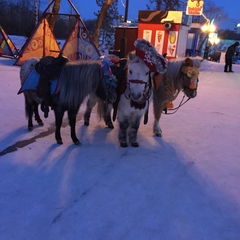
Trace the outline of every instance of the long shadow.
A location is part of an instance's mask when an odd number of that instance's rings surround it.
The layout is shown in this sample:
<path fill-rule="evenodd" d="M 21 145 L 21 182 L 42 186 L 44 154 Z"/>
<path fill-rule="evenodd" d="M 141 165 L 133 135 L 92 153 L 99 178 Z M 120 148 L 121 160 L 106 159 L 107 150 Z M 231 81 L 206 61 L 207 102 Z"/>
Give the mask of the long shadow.
<path fill-rule="evenodd" d="M 35 136 L 29 139 L 19 141 L 10 146 L 9 146 L 0 152 L 0 156 L 3 156 L 7 154 L 18 150 L 18 148 L 23 148 L 30 144 L 34 143 L 37 139 L 42 138 L 54 133 L 55 131 L 55 126 L 53 123 L 52 126 L 47 129 L 46 131 L 42 132 Z M 6 141 L 6 139 L 11 139 L 11 141 L 13 137 L 19 134 L 23 134 L 22 129 L 24 128 L 21 128 L 16 131 L 13 132 L 9 135 L 7 137 L 4 141 Z M 69 120 L 65 118 L 63 121 L 62 126 L 62 128 L 69 126 L 68 121 Z M 79 113 L 77 117 L 76 122 L 80 121 L 82 118 L 83 114 L 81 113 Z"/>
<path fill-rule="evenodd" d="M 23 148 L 30 144 L 35 143 L 37 139 L 45 137 L 53 133 L 54 133 L 55 130 L 53 126 L 47 129 L 47 131 L 42 132 L 35 136 L 29 139 L 21 140 L 17 142 L 10 146 L 9 146 L 0 152 L 0 156 L 3 156 L 7 154 L 18 150 L 18 148 Z M 16 135 L 16 132 L 15 132 L 11 134 L 14 135 Z M 9 136 L 8 137 L 9 139 Z"/>
<path fill-rule="evenodd" d="M 59 232 L 54 231 L 60 227 L 64 231 L 66 239 L 71 237 L 71 231 L 67 228 L 70 221 L 72 229 L 76 229 L 75 238 L 82 239 L 92 233 L 96 235 L 101 239 L 159 239 L 178 240 L 192 239 L 196 240 L 229 239 L 237 240 L 236 235 L 240 233 L 238 212 L 239 214 L 238 204 L 226 194 L 226 190 L 220 188 L 198 168 L 197 162 L 182 149 L 176 145 L 166 141 L 162 138 L 153 138 L 148 143 L 145 136 L 140 132 L 140 143 L 147 143 L 138 148 L 129 147 L 125 149 L 118 147 L 113 148 L 111 143 L 106 146 L 105 139 L 109 131 L 99 126 L 92 128 L 89 141 L 87 133 L 88 129 L 83 126 L 80 130 L 83 139 L 87 138 L 87 143 L 80 148 L 70 145 L 61 152 L 56 144 L 51 145 L 36 161 L 35 169 L 28 169 L 16 176 L 26 180 L 22 183 L 28 184 L 31 190 L 39 189 L 32 192 L 37 206 L 45 205 L 46 209 L 39 213 L 39 218 L 48 216 L 44 227 L 48 228 L 53 232 L 52 239 L 57 239 Z M 18 199 L 11 198 L 11 205 L 15 206 L 17 202 L 29 197 L 27 194 Z M 35 216 L 30 216 L 23 210 L 17 213 L 23 218 L 28 216 L 30 220 L 34 220 Z M 29 231 L 31 236 L 40 232 L 40 226 Z M 8 226 L 5 234 L 10 235 L 12 226 Z M 20 227 L 25 227 L 20 219 L 17 223 Z M 89 148 L 88 141 L 93 142 L 94 147 Z M 38 183 L 32 185 L 28 182 L 30 179 Z M 58 151 L 60 155 L 54 155 Z M 26 178 L 29 174 L 31 178 Z M 25 189 L 22 185 L 20 189 Z"/>
<path fill-rule="evenodd" d="M 18 141 L 10 146 L 6 147 L 5 149 L 0 152 L 0 156 L 3 156 L 7 154 L 18 150 L 18 148 L 23 148 L 30 144 L 34 143 L 37 139 L 42 138 L 54 133 L 55 131 L 55 126 L 53 123 L 53 125 L 46 130 L 47 131 L 42 132 L 35 136 L 31 138 L 23 140 Z M 17 132 L 15 131 L 8 135 L 4 141 L 6 141 L 6 139 L 11 139 L 11 141 L 13 137 L 20 134 L 24 134 L 23 129 L 24 128 L 21 128 L 17 130 Z M 64 119 L 63 123 L 62 124 L 62 128 L 64 128 L 68 126 L 68 119 Z M 77 120 L 78 122 L 81 118 L 82 113 L 77 116 Z"/>
<path fill-rule="evenodd" d="M 143 236 L 141 240 L 152 234 L 152 239 L 158 239 L 155 237 L 161 235 L 163 239 L 193 239 L 197 240 L 208 239 L 235 239 L 236 233 L 240 233 L 237 213 L 233 211 L 234 207 L 239 213 L 238 204 L 228 196 L 210 179 L 203 174 L 197 167 L 194 159 L 177 146 L 167 142 L 160 138 L 155 138 L 155 148 L 149 149 L 150 144 L 136 148 L 106 148 L 104 140 L 96 143 L 93 151 L 89 151 L 88 145 L 75 152 L 74 160 L 70 154 L 73 148 L 67 148 L 58 158 L 56 166 L 60 164 L 63 172 L 65 167 L 69 165 L 68 175 L 60 177 L 59 188 L 65 185 L 64 192 L 68 198 L 62 208 L 57 211 L 51 223 L 64 225 L 66 221 L 78 222 L 79 232 L 87 233 L 90 228 L 96 235 L 98 232 L 97 223 L 104 229 L 105 221 L 99 223 L 96 215 L 112 223 L 111 230 L 112 237 L 117 239 L 117 234 L 123 234 L 128 228 L 134 236 L 140 232 Z M 127 216 L 128 221 L 124 222 L 115 219 L 122 219 Z M 99 195 L 97 208 L 94 200 Z M 89 206 L 96 211 L 92 216 Z M 125 239 L 135 239 L 128 234 Z M 101 131 L 105 131 L 95 128 L 99 135 Z M 71 213 L 80 212 L 79 216 Z M 93 137 L 94 143 L 98 138 Z M 71 188 L 75 183 L 76 189 Z M 91 226 L 84 223 L 91 222 Z M 83 217 L 85 221 L 79 221 Z M 135 220 L 132 226 L 131 220 Z M 96 136 L 97 132 L 91 133 Z M 114 228 L 119 230 L 114 232 Z M 232 231 L 228 233 L 228 229 Z"/>

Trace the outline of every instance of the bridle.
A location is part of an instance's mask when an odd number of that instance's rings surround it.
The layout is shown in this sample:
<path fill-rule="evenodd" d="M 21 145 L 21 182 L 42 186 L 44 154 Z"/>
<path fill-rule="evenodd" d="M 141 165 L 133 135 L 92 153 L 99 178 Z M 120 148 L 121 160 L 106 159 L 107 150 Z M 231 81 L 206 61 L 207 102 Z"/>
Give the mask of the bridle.
<path fill-rule="evenodd" d="M 128 80 L 128 83 L 127 83 L 129 91 L 130 91 L 128 95 L 126 95 L 126 90 L 124 93 L 124 97 L 125 95 L 126 99 L 130 99 L 131 93 L 131 89 L 130 84 L 144 84 L 145 86 L 144 85 L 143 97 L 140 102 L 135 102 L 135 101 L 131 99 L 131 103 L 130 101 L 131 106 L 136 108 L 137 109 L 141 109 L 145 107 L 146 103 L 150 98 L 152 93 L 152 85 L 150 73 L 151 73 L 149 70 L 148 75 L 148 80 L 147 82 L 140 80 L 132 79 Z"/>
<path fill-rule="evenodd" d="M 195 67 L 187 66 L 182 66 L 181 70 L 182 76 L 183 74 L 182 78 L 187 77 L 190 82 L 189 86 L 188 84 L 187 86 L 184 82 L 184 78 L 183 81 L 183 86 L 186 88 L 188 88 L 192 90 L 197 90 L 197 86 L 199 79 L 198 81 L 199 72 L 199 68 Z"/>

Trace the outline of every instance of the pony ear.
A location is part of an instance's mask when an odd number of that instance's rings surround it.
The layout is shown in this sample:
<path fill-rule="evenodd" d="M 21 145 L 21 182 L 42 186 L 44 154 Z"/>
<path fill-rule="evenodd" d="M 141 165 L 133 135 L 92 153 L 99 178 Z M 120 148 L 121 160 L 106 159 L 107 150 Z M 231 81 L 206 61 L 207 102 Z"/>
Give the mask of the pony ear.
<path fill-rule="evenodd" d="M 130 61 L 134 59 L 135 57 L 135 56 L 131 51 L 130 53 L 129 51 L 128 56 L 130 60 Z"/>
<path fill-rule="evenodd" d="M 193 60 L 188 57 L 188 58 L 185 59 L 184 64 L 186 66 L 194 67 L 193 66 Z"/>

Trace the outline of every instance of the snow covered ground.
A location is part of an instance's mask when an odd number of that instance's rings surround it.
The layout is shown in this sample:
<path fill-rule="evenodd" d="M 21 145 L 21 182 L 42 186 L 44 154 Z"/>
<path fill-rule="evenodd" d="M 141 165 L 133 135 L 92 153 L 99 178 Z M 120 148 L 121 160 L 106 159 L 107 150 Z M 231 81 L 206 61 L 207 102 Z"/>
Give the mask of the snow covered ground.
<path fill-rule="evenodd" d="M 140 127 L 139 136 L 139 148 L 120 148 L 117 138 L 118 128 L 116 121 L 114 130 L 106 129 L 103 121 L 99 121 L 95 111 L 92 116 L 90 126 L 83 126 L 83 115 L 85 104 L 81 108 L 78 116 L 77 131 L 82 146 L 72 145 L 66 115 L 62 134 L 64 145 L 56 145 L 54 137 L 54 117 L 52 111 L 48 119 L 44 119 L 45 126 L 41 127 L 36 126 L 32 132 L 28 132 L 24 109 L 24 94 L 17 95 L 20 85 L 18 66 L 13 66 L 14 59 L 0 58 L 0 113 L 1 117 L 0 140 L 0 240 L 152 240 L 240 240 L 240 152 L 239 145 L 240 123 L 239 98 L 240 94 L 240 65 L 233 65 L 234 73 L 223 73 L 223 64 L 204 61 L 201 69 L 198 96 L 182 107 L 176 114 L 162 117 L 161 122 L 163 138 L 153 137 L 152 130 L 153 118 L 150 110 L 149 123 Z"/>

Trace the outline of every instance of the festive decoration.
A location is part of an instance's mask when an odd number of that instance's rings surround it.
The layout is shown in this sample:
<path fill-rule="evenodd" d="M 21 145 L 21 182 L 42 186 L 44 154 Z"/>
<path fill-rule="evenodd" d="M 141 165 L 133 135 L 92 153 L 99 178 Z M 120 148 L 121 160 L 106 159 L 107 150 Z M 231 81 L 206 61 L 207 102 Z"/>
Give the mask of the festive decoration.
<path fill-rule="evenodd" d="M 23 84 L 17 94 L 20 94 L 24 92 L 25 91 L 36 91 L 37 89 L 38 83 L 39 85 L 40 76 L 36 71 L 34 68 L 29 74 L 28 76 L 25 80 Z M 51 95 L 53 95 L 55 94 L 57 89 L 58 79 L 52 79 L 54 80 L 49 80 L 50 86 L 50 91 Z"/>
<path fill-rule="evenodd" d="M 163 74 L 167 71 L 167 61 L 163 56 L 159 54 L 156 50 L 151 44 L 150 42 L 144 39 L 137 39 L 134 43 L 134 45 L 136 49 L 136 55 L 142 59 L 143 61 L 149 68 L 152 72 L 157 72 Z"/>
<path fill-rule="evenodd" d="M 194 79 L 198 78 L 199 74 L 199 68 L 193 67 L 183 66 L 181 70 L 184 74 L 186 74 L 189 78 Z"/>

